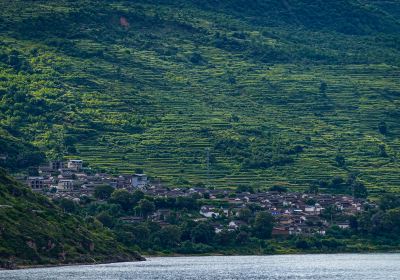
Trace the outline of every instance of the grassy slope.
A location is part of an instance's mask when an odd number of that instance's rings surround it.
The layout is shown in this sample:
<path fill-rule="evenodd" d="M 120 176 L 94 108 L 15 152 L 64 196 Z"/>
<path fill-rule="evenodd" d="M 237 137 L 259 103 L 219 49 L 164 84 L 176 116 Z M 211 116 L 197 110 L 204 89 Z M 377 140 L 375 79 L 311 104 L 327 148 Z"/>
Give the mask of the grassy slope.
<path fill-rule="evenodd" d="M 134 260 L 138 258 L 137 254 L 126 249 L 116 242 L 111 232 L 95 225 L 85 224 L 81 219 L 69 214 L 64 214 L 45 197 L 33 193 L 9 177 L 4 171 L 0 169 L 0 267 L 4 266 L 8 261 L 16 265 L 37 264 L 86 263 L 92 263 L 96 261 L 103 261 Z"/>
<path fill-rule="evenodd" d="M 233 2 L 204 1 L 200 4 L 189 1 L 167 1 L 103 2 L 37 1 L 33 2 L 16 1 L 11 5 L 2 4 L 0 82 L 2 116 L 0 124 L 8 130 L 15 129 L 27 140 L 49 153 L 65 149 L 65 142 L 70 147 L 66 154 L 82 157 L 97 166 L 127 172 L 140 166 L 152 175 L 170 182 L 207 182 L 206 149 L 210 147 L 212 183 L 216 185 L 252 184 L 256 186 L 283 184 L 302 188 L 312 181 L 355 172 L 372 189 L 398 191 L 399 181 L 399 69 L 399 5 L 391 1 L 317 1 L 311 5 L 304 1 L 253 1 L 250 7 L 238 0 Z M 272 157 L 284 153 L 285 146 L 302 145 L 304 152 L 290 156 L 294 163 L 266 168 L 243 168 L 242 159 L 262 153 Z M 379 121 L 385 121 L 390 129 L 387 136 L 380 135 L 377 128 Z M 338 153 L 346 157 L 347 169 L 336 166 L 335 157 Z M 233 152 L 219 146 L 221 142 L 230 142 L 237 146 Z M 18 97 L 19 106 L 11 105 L 14 96 L 21 92 L 29 97 Z M 123 15 L 129 23 L 129 28 L 120 27 L 119 20 Z M 379 145 L 385 145 L 388 157 L 379 156 Z M 319 89 L 322 80 L 328 85 L 325 95 Z"/>

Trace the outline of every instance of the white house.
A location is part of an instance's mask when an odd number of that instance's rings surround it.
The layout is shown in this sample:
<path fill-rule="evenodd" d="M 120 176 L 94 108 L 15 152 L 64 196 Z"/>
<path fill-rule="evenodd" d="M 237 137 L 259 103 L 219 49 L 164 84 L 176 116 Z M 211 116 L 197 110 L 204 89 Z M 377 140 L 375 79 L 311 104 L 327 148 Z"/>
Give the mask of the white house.
<path fill-rule="evenodd" d="M 218 217 L 220 216 L 219 209 L 216 208 L 211 206 L 202 206 L 200 210 L 200 214 L 205 217 L 209 218 Z"/>
<path fill-rule="evenodd" d="M 59 190 L 69 190 L 73 189 L 73 180 L 63 179 L 65 180 L 59 180 L 57 188 Z"/>
<path fill-rule="evenodd" d="M 314 213 L 316 209 L 316 207 L 314 206 L 305 206 L 304 211 L 307 213 Z"/>
<path fill-rule="evenodd" d="M 223 228 L 221 227 L 214 227 L 214 232 L 217 234 L 222 232 L 223 230 Z"/>
<path fill-rule="evenodd" d="M 137 188 L 141 189 L 145 188 L 148 183 L 148 178 L 146 174 L 135 174 L 132 176 L 131 183 L 131 184 L 133 188 Z"/>
<path fill-rule="evenodd" d="M 305 206 L 304 211 L 307 213 L 319 214 L 323 209 L 320 204 L 315 204 L 315 206 L 308 206 L 310 205 Z"/>
<path fill-rule="evenodd" d="M 245 222 L 238 220 L 232 220 L 234 221 L 230 221 L 228 227 L 232 229 L 238 229 L 240 226 L 247 225 Z"/>
<path fill-rule="evenodd" d="M 83 160 L 79 160 L 74 159 L 70 160 L 69 160 L 67 165 L 68 169 L 70 169 L 78 171 L 82 169 L 83 165 Z"/>
<path fill-rule="evenodd" d="M 347 222 L 341 222 L 343 223 L 338 223 L 337 226 L 342 229 L 346 229 L 350 228 L 350 224 Z"/>

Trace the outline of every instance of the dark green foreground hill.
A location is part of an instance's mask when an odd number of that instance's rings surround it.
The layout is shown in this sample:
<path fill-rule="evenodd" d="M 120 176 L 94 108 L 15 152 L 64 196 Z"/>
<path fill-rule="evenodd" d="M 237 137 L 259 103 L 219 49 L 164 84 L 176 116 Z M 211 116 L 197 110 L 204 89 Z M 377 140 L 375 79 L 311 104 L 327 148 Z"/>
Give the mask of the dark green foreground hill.
<path fill-rule="evenodd" d="M 173 185 L 210 184 L 215 186 L 250 185 L 257 187 L 284 185 L 294 188 L 304 188 L 314 182 L 355 174 L 374 193 L 399 191 L 400 182 L 399 141 L 400 125 L 400 6 L 399 1 L 348 0 L 332 1 L 282 0 L 232 1 L 150 0 L 128 1 L 0 1 L 0 153 L 8 157 L 3 164 L 9 168 L 23 168 L 36 164 L 45 158 L 80 157 L 95 167 L 129 173 L 138 168 Z"/>
<path fill-rule="evenodd" d="M 0 169 L 0 267 L 12 268 L 17 266 L 26 265 L 84 263 L 123 261 L 137 260 L 141 258 L 138 254 L 128 249 L 115 241 L 113 235 L 110 231 L 103 228 L 101 224 L 90 223 L 70 214 L 64 213 L 44 196 L 35 194 L 6 175 L 4 171 Z"/>

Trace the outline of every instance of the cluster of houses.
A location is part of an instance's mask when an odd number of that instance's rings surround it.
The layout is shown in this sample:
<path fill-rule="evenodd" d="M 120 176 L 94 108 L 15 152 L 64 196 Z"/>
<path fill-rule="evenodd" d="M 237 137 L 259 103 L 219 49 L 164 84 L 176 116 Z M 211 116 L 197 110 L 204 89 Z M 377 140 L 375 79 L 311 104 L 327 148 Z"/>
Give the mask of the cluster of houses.
<path fill-rule="evenodd" d="M 201 206 L 199 213 L 201 215 L 193 220 L 198 221 L 211 221 L 214 227 L 216 233 L 226 230 L 231 231 L 236 230 L 243 226 L 249 226 L 248 221 L 243 215 L 247 212 L 267 211 L 273 216 L 275 221 L 272 235 L 276 236 L 299 235 L 325 235 L 328 228 L 335 225 L 342 229 L 350 228 L 348 217 L 355 215 L 367 207 L 376 207 L 366 200 L 353 198 L 353 196 L 325 194 L 309 194 L 297 192 L 281 193 L 277 191 L 269 191 L 253 193 L 245 192 L 238 193 L 222 189 L 214 189 L 210 190 L 205 188 L 175 189 L 168 189 L 152 186 L 145 190 L 148 195 L 163 197 L 195 196 L 206 198 L 209 204 Z M 162 213 L 158 211 L 153 215 L 153 219 L 158 222 L 164 222 L 158 217 L 168 217 L 169 209 L 161 209 Z"/>
<path fill-rule="evenodd" d="M 223 198 L 228 203 L 229 207 L 217 207 L 210 205 L 205 205 L 201 207 L 200 214 L 206 218 L 217 218 L 223 216 L 229 217 L 229 222 L 227 226 L 219 225 L 215 226 L 216 232 L 222 231 L 223 229 L 234 230 L 247 225 L 246 220 L 242 216 L 245 209 L 252 205 L 250 208 L 256 208 L 260 211 L 268 211 L 274 218 L 275 222 L 272 234 L 276 236 L 284 235 L 325 235 L 327 229 L 335 224 L 340 228 L 345 229 L 350 227 L 348 217 L 356 214 L 364 209 L 366 205 L 373 206 L 368 201 L 356 199 L 350 196 L 323 194 L 308 194 L 292 192 L 293 193 L 281 193 L 273 191 L 267 191 L 253 194 L 247 193 L 238 193 L 235 197 Z M 335 216 L 335 212 L 341 214 Z M 337 220 L 338 216 L 342 217 Z M 324 210 L 329 209 L 329 212 Z"/>
<path fill-rule="evenodd" d="M 46 166 L 39 167 L 39 176 L 28 177 L 26 183 L 35 191 L 41 191 L 54 198 L 63 197 L 78 200 L 84 196 L 92 196 L 97 185 L 109 185 L 117 189 L 126 189 L 131 191 L 141 189 L 147 196 L 168 198 L 187 197 L 203 198 L 210 205 L 202 205 L 198 214 L 192 217 L 195 221 L 208 221 L 212 223 L 216 233 L 226 230 L 232 231 L 248 225 L 248 220 L 242 216 L 251 209 L 252 213 L 259 211 L 268 211 L 274 218 L 275 222 L 272 234 L 276 236 L 295 235 L 324 235 L 329 227 L 336 225 L 343 229 L 350 227 L 347 217 L 354 215 L 362 211 L 367 206 L 372 207 L 376 206 L 367 201 L 344 195 L 322 194 L 309 194 L 297 192 L 287 192 L 269 191 L 253 193 L 245 192 L 236 193 L 235 191 L 224 189 L 211 189 L 204 187 L 180 188 L 170 188 L 159 185 L 152 185 L 148 178 L 145 174 L 123 174 L 116 176 L 100 173 L 93 174 L 86 172 L 82 160 L 69 160 L 68 162 L 52 161 Z M 149 218 L 163 226 L 168 224 L 168 217 L 173 214 L 171 209 L 159 209 Z M 143 217 L 123 217 L 124 222 L 133 223 L 143 221 Z M 334 216 L 334 212 L 342 214 Z M 335 218 L 340 215 L 341 219 Z"/>
<path fill-rule="evenodd" d="M 122 174 L 118 176 L 114 176 L 102 173 L 97 173 L 93 174 L 90 169 L 84 168 L 82 160 L 76 159 L 71 159 L 66 162 L 60 161 L 52 161 L 47 165 L 38 167 L 38 176 L 28 176 L 25 182 L 33 191 L 46 193 L 48 195 L 54 198 L 63 198 L 78 199 L 83 196 L 93 196 L 96 187 L 102 185 L 109 185 L 117 189 L 145 189 L 149 182 L 146 174 Z"/>

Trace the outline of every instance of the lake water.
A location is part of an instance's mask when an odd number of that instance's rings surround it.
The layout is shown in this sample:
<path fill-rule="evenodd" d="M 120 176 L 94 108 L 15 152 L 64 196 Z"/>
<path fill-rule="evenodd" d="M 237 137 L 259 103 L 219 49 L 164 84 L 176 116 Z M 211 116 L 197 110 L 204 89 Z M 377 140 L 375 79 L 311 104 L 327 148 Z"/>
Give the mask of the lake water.
<path fill-rule="evenodd" d="M 368 280 L 372 279 L 387 280 L 400 280 L 400 254 L 342 254 L 322 255 L 291 255 L 269 256 L 229 256 L 195 257 L 180 257 L 150 258 L 145 262 L 125 263 L 79 266 L 44 268 L 10 271 L 0 271 L 0 279 L 9 280 L 54 280 L 121 280 L 136 279 L 140 280 L 157 279 L 164 280 L 193 279 L 197 280 L 254 279 L 272 280 L 279 279 L 289 279 L 326 280 L 330 279 L 351 280 Z"/>

